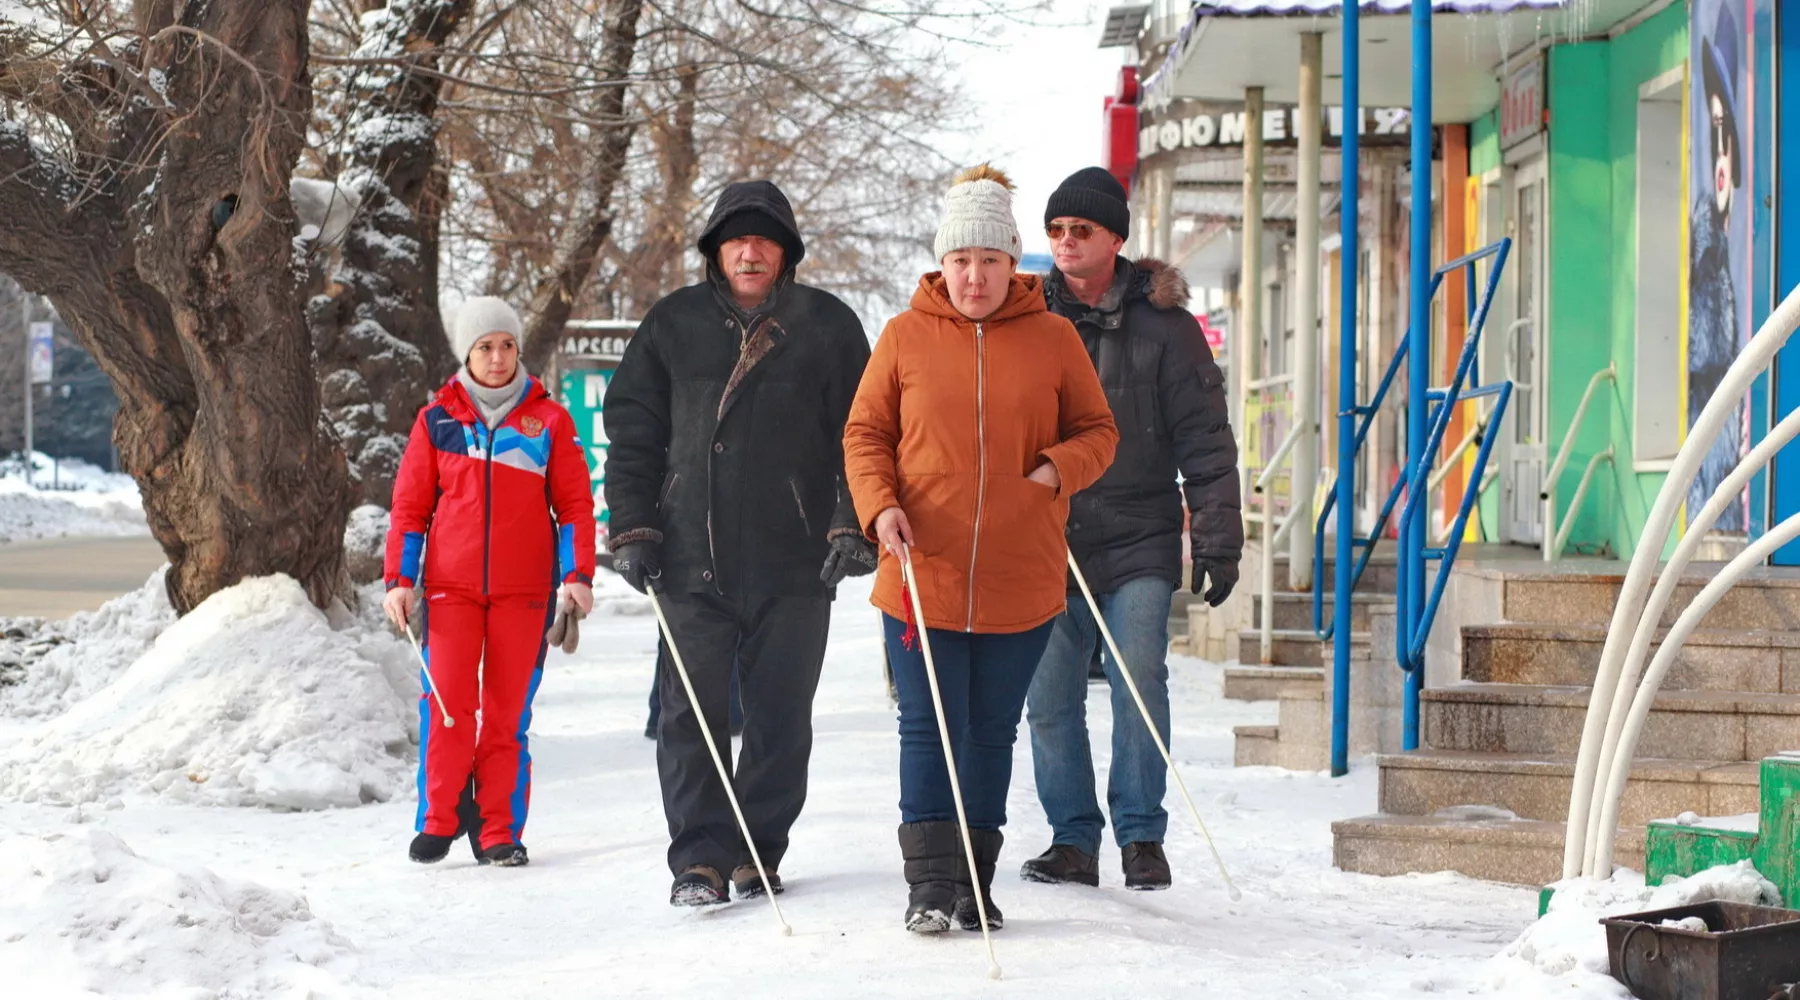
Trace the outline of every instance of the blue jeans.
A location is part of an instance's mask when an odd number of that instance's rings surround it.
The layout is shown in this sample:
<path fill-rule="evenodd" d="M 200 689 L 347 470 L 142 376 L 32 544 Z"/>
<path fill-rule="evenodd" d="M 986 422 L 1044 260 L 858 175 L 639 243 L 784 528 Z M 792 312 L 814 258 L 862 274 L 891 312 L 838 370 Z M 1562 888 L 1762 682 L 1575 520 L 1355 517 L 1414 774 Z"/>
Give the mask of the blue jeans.
<path fill-rule="evenodd" d="M 1026 695 L 1054 625 L 1047 623 L 1022 633 L 968 633 L 930 629 L 925 637 L 930 642 L 968 824 L 973 829 L 999 830 L 1006 822 L 1005 806 L 1012 773 L 1013 752 Z M 955 805 L 921 648 L 907 649 L 902 642 L 905 623 L 883 614 L 887 651 L 899 700 L 901 813 L 903 822 L 955 821 Z"/>
<path fill-rule="evenodd" d="M 1096 856 L 1105 822 L 1096 797 L 1095 776 L 1086 722 L 1087 669 L 1096 647 L 1105 645 L 1086 600 L 1071 599 L 1066 613 L 1055 621 L 1055 629 L 1028 695 L 1028 713 L 1038 794 L 1054 834 L 1053 843 L 1071 845 Z M 1111 690 L 1112 755 L 1106 796 L 1117 845 L 1164 840 L 1168 816 L 1162 805 L 1167 782 L 1166 767 L 1109 650 L 1101 652 Z M 1173 582 L 1140 577 L 1095 597 L 1161 735 L 1169 739 L 1170 714 L 1166 657 Z"/>

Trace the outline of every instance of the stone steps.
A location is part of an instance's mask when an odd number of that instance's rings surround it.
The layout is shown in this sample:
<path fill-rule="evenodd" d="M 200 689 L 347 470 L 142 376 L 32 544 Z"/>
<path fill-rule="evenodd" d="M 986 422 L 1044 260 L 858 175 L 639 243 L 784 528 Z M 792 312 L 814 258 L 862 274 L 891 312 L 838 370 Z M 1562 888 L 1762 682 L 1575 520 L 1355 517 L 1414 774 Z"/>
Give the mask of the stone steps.
<path fill-rule="evenodd" d="M 1383 543 L 1372 557 L 1356 587 L 1356 593 L 1384 593 L 1391 596 L 1395 592 L 1397 579 L 1397 562 L 1391 544 Z M 1333 540 L 1327 537 L 1323 571 L 1329 593 L 1335 570 L 1335 552 Z M 1278 587 L 1286 587 L 1288 558 L 1285 553 L 1277 553 L 1274 558 L 1274 575 Z M 1245 565 L 1256 565 L 1247 561 Z"/>
<path fill-rule="evenodd" d="M 1279 740 L 1279 727 L 1272 725 L 1240 726 L 1234 728 L 1234 766 L 1278 766 Z"/>
<path fill-rule="evenodd" d="M 1428 816 L 1459 806 L 1475 805 L 1502 808 L 1524 819 L 1560 821 L 1566 816 L 1575 759 L 1527 754 L 1424 750 L 1412 753 L 1380 755 L 1379 810 L 1388 815 Z M 1702 816 L 1736 815 L 1757 809 L 1759 763 L 1639 758 L 1634 763 L 1621 808 L 1620 825 L 1639 828 L 1652 819 L 1672 817 L 1690 809 Z"/>
<path fill-rule="evenodd" d="M 1560 568 L 1526 569 L 1515 566 L 1473 569 L 1469 575 L 1497 580 L 1503 584 L 1501 621 L 1526 622 L 1542 625 L 1608 625 L 1611 619 L 1624 578 L 1624 564 L 1609 564 L 1617 569 L 1596 570 L 1593 563 L 1578 563 Z M 1800 576 L 1789 570 L 1765 569 L 1753 572 L 1729 590 L 1700 623 L 1706 628 L 1742 630 L 1800 630 Z M 1661 626 L 1670 626 L 1711 578 L 1704 569 L 1689 569 L 1664 611 Z"/>
<path fill-rule="evenodd" d="M 1444 815 L 1421 816 L 1384 814 L 1334 822 L 1334 865 L 1342 870 L 1377 875 L 1400 875 L 1415 872 L 1453 871 L 1477 879 L 1533 886 L 1543 886 L 1561 878 L 1565 825 L 1562 821 L 1508 818 L 1496 813 L 1493 818 L 1478 818 L 1479 812 L 1463 811 Z M 1615 846 L 1615 863 L 1642 871 L 1646 830 L 1639 826 L 1620 829 Z"/>
<path fill-rule="evenodd" d="M 1321 642 L 1310 628 L 1301 629 L 1272 629 L 1270 665 L 1297 667 L 1320 667 L 1330 662 L 1332 651 L 1331 642 Z M 1261 665 L 1261 634 L 1255 629 L 1238 633 L 1237 658 L 1240 664 Z M 1352 631 L 1351 640 L 1353 649 L 1352 656 L 1365 656 L 1371 633 Z"/>
<path fill-rule="evenodd" d="M 1474 682 L 1544 685 L 1591 685 L 1608 635 L 1605 626 L 1504 623 L 1463 627 L 1463 679 Z M 1698 629 L 1688 638 L 1663 684 L 1662 690 L 1708 690 L 1800 694 L 1800 633 L 1766 630 Z M 1659 629 L 1658 643 L 1667 632 Z"/>
<path fill-rule="evenodd" d="M 1231 666 L 1224 670 L 1223 697 L 1233 700 L 1252 701 L 1270 701 L 1278 699 L 1284 691 L 1291 689 L 1321 690 L 1324 683 L 1324 667 L 1270 666 Z"/>
<path fill-rule="evenodd" d="M 1278 591 L 1273 595 L 1271 620 L 1276 630 L 1313 632 L 1313 601 L 1311 592 Z M 1370 594 L 1356 593 L 1352 597 L 1351 623 L 1352 633 L 1367 632 L 1369 628 L 1369 612 L 1372 607 L 1394 604 L 1393 594 Z M 1252 628 L 1259 628 L 1262 620 L 1262 602 L 1259 595 L 1252 603 Z M 1324 620 L 1329 623 L 1333 618 L 1334 598 L 1328 593 L 1324 596 L 1323 607 Z"/>
<path fill-rule="evenodd" d="M 1586 688 L 1466 682 L 1422 693 L 1423 743 L 1435 749 L 1542 754 L 1573 757 L 1577 753 L 1589 698 Z M 1637 748 L 1637 756 L 1710 761 L 1753 761 L 1800 745 L 1800 695 L 1762 694 L 1727 691 L 1662 691 L 1656 699 Z"/>

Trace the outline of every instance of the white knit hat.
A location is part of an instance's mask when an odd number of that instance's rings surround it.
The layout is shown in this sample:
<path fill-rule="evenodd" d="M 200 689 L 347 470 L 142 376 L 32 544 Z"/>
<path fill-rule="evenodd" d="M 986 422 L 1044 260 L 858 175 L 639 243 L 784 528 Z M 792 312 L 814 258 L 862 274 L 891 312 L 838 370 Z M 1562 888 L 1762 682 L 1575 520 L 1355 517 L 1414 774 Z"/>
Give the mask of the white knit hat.
<path fill-rule="evenodd" d="M 1021 241 L 1012 209 L 1012 184 L 1005 174 L 986 163 L 963 171 L 957 175 L 945 198 L 945 213 L 934 242 L 934 251 L 938 262 L 953 251 L 966 248 L 985 248 L 1008 253 L 1016 263 L 1021 257 Z"/>
<path fill-rule="evenodd" d="M 451 335 L 452 348 L 458 360 L 465 363 L 476 342 L 489 333 L 502 332 L 512 334 L 521 349 L 524 345 L 524 330 L 521 318 L 511 306 L 499 297 L 479 296 L 465 300 L 456 313 Z"/>

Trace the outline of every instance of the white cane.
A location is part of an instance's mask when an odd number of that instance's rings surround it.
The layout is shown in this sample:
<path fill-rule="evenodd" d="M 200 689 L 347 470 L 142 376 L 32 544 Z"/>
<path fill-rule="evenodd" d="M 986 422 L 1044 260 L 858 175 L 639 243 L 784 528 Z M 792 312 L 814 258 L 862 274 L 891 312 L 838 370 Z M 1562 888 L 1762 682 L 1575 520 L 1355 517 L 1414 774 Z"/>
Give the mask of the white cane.
<path fill-rule="evenodd" d="M 1241 893 L 1232 881 L 1206 826 L 1176 766 L 1139 690 L 1083 574 L 1071 551 L 1068 555 L 1068 564 L 1083 594 L 1102 635 L 1137 707 L 1195 820 L 1214 858 L 1232 901 L 1240 901 Z"/>
<path fill-rule="evenodd" d="M 923 603 L 920 597 L 911 559 L 910 547 L 902 544 L 901 566 L 904 579 L 918 623 L 917 629 L 926 669 L 926 673 L 938 724 L 960 832 L 972 881 L 979 920 L 990 963 L 989 979 L 1001 979 L 1002 971 L 995 956 L 984 897 L 970 831 L 967 821 L 949 732 L 933 657 L 923 616 Z"/>
<path fill-rule="evenodd" d="M 443 703 L 438 686 L 431 674 L 428 662 L 423 650 L 419 637 L 412 631 L 410 617 L 403 628 L 411 642 L 419 660 L 433 699 L 439 708 L 444 726 L 451 729 L 456 724 Z"/>
<path fill-rule="evenodd" d="M 645 591 L 651 602 L 654 613 L 689 702 L 700 719 L 701 732 L 760 877 L 767 897 L 784 936 L 791 936 L 792 929 L 783 916 L 776 899 L 776 895 L 738 802 L 731 779 L 704 715 L 700 708 L 700 703 L 654 588 L 646 581 Z"/>

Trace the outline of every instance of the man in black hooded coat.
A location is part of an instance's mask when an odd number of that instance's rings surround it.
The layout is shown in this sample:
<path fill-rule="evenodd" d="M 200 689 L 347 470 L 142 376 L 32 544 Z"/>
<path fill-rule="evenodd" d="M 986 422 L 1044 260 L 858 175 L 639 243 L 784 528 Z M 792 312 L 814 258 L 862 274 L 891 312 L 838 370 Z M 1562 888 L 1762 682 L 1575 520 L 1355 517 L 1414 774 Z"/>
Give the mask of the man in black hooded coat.
<path fill-rule="evenodd" d="M 728 694 L 735 659 L 745 721 L 732 784 L 772 883 L 804 801 L 812 738 L 811 711 L 826 645 L 830 601 L 843 577 L 873 571 L 876 551 L 864 538 L 843 482 L 842 431 L 870 349 L 859 320 L 842 300 L 793 280 L 805 248 L 788 201 L 774 183 L 733 183 L 722 193 L 698 242 L 706 263 L 707 280 L 671 293 L 647 311 L 611 381 L 602 407 L 609 443 L 604 478 L 615 570 L 638 590 L 655 588 L 717 747 L 729 753 Z M 741 897 L 763 891 L 686 692 L 671 668 L 661 674 L 657 759 L 671 841 L 668 853 L 674 905 L 705 905 L 728 900 L 725 872 Z"/>

